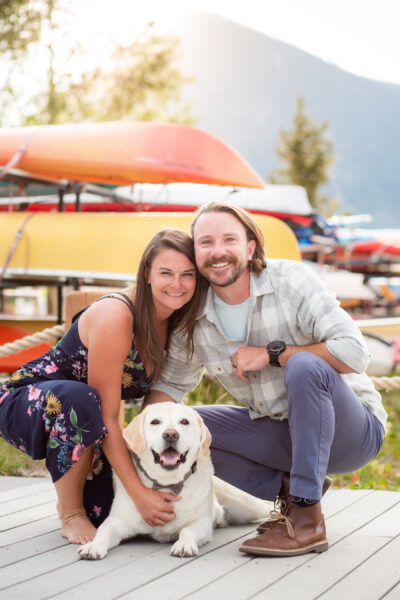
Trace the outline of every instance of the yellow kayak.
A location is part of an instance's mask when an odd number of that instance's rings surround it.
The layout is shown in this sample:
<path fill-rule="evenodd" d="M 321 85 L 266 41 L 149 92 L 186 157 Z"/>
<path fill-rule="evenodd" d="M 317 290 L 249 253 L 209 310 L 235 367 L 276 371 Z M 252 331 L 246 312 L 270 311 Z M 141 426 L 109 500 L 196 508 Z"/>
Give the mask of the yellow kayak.
<path fill-rule="evenodd" d="M 144 248 L 155 233 L 164 227 L 176 227 L 188 231 L 194 214 L 181 213 L 30 213 L 30 219 L 26 221 L 27 213 L 2 213 L 0 217 L 0 271 L 6 261 L 17 235 L 19 239 L 4 278 L 30 279 L 74 277 L 110 283 L 117 282 L 132 281 L 137 270 Z M 264 234 L 266 251 L 269 257 L 282 257 L 297 260 L 301 258 L 295 235 L 283 221 L 266 215 L 253 215 Z M 18 232 L 25 221 L 22 231 Z"/>

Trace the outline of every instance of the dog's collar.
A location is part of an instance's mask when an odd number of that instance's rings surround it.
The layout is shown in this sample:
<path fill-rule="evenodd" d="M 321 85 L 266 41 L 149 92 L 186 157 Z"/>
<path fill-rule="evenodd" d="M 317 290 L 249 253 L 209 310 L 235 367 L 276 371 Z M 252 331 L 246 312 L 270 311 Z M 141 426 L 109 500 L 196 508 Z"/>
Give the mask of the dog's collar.
<path fill-rule="evenodd" d="M 197 466 L 197 460 L 193 463 L 189 471 L 188 471 L 180 482 L 173 484 L 168 484 L 164 485 L 159 482 L 151 477 L 142 466 L 140 459 L 134 451 L 130 449 L 130 452 L 132 456 L 136 466 L 152 483 L 152 489 L 156 490 L 165 489 L 170 489 L 174 495 L 178 496 L 181 492 L 183 488 L 185 481 L 189 478 L 191 474 L 195 473 Z"/>

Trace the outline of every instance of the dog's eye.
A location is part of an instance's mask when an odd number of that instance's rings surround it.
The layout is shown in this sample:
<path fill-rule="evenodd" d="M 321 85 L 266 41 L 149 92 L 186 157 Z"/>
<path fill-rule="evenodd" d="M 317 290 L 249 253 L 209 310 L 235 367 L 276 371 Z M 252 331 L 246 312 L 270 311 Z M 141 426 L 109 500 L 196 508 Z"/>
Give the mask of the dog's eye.
<path fill-rule="evenodd" d="M 183 425 L 189 425 L 189 420 L 185 419 L 183 419 L 179 422 Z"/>
<path fill-rule="evenodd" d="M 150 424 L 152 425 L 156 425 L 160 424 L 160 423 L 159 419 L 153 419 Z"/>

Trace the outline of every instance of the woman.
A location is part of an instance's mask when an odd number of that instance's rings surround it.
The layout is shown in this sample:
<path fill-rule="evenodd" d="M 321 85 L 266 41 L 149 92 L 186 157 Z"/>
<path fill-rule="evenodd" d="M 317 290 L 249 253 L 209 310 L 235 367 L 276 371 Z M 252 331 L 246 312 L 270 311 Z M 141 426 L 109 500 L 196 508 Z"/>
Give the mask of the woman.
<path fill-rule="evenodd" d="M 115 470 L 145 521 L 152 526 L 164 524 L 174 518 L 173 502 L 180 499 L 170 494 L 151 490 L 143 486 L 135 471 L 118 423 L 121 398 L 139 398 L 145 395 L 151 382 L 156 381 L 161 373 L 171 331 L 184 328 L 188 333 L 188 353 L 191 349 L 195 317 L 200 297 L 192 239 L 184 231 L 170 229 L 159 232 L 146 247 L 139 268 L 135 287 L 105 296 L 76 315 L 69 331 L 51 351 L 17 370 L 0 390 L 0 436 L 35 459 L 46 458 L 46 465 L 54 482 L 58 498 L 58 510 L 62 523 L 62 535 L 72 543 L 82 544 L 92 540 L 98 526 L 108 514 L 113 496 L 110 463 Z"/>

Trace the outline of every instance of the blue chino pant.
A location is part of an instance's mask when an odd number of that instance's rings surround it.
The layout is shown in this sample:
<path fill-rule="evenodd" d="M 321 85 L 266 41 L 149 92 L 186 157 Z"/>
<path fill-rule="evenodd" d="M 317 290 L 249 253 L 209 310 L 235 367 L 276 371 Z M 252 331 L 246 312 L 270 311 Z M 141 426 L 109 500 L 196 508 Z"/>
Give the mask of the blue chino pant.
<path fill-rule="evenodd" d="M 322 359 L 310 353 L 304 352 L 292 355 L 285 369 L 285 381 L 288 403 L 288 419 L 276 420 L 267 417 L 251 420 L 247 408 L 227 405 L 197 406 L 196 410 L 200 413 L 212 435 L 211 455 L 217 476 L 254 495 L 269 500 L 274 500 L 279 493 L 283 472 L 290 472 L 290 494 L 319 501 L 322 494 L 322 485 L 327 473 L 343 473 L 358 469 L 368 463 L 379 452 L 384 436 L 383 426 L 330 365 Z"/>

